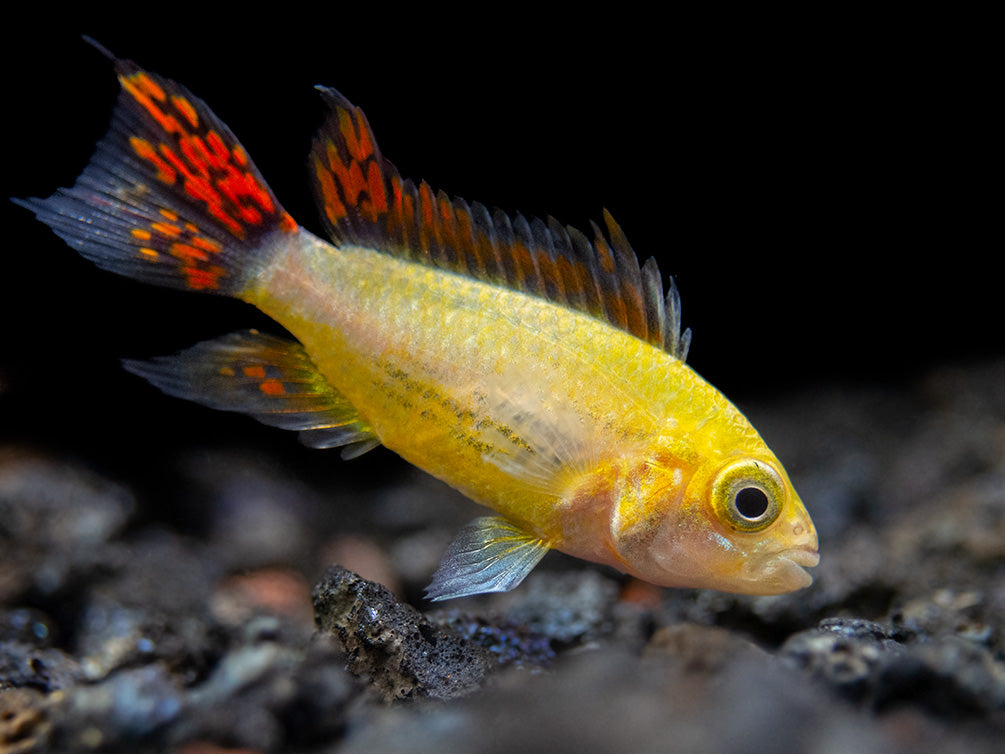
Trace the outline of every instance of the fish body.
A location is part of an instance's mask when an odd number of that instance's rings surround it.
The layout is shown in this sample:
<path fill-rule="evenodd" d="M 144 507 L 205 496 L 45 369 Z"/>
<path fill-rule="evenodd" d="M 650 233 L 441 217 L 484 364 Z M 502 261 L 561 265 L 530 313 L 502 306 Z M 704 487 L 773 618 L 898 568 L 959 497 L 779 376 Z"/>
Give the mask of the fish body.
<path fill-rule="evenodd" d="M 285 212 L 231 131 L 184 88 L 126 61 L 115 61 L 122 89 L 110 132 L 75 185 L 44 200 L 20 201 L 80 252 L 104 268 L 152 283 L 233 296 L 254 304 L 284 327 L 296 341 L 250 331 L 203 343 L 174 356 L 125 365 L 169 393 L 299 431 L 306 445 L 341 448 L 348 457 L 381 444 L 499 514 L 475 519 L 450 546 L 427 594 L 433 600 L 514 588 L 550 548 L 605 564 L 652 583 L 762 594 L 788 591 L 811 583 L 803 567 L 817 564 L 815 529 L 783 468 L 742 414 L 684 362 L 690 333 L 680 334 L 679 301 L 672 280 L 666 296 L 654 261 L 640 267 L 621 230 L 606 213 L 607 237 L 594 226 L 594 239 L 556 222 L 509 217 L 402 179 L 381 154 L 363 113 L 333 89 L 321 89 L 332 113 L 314 143 L 309 170 L 332 244 L 306 231 Z"/>

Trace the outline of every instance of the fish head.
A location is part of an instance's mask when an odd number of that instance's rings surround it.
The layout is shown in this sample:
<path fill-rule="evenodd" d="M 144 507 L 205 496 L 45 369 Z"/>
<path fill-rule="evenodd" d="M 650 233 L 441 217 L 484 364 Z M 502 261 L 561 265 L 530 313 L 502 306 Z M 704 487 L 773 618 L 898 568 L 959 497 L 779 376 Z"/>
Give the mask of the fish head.
<path fill-rule="evenodd" d="M 626 571 L 650 583 L 665 586 L 717 589 L 721 591 L 760 595 L 782 594 L 808 586 L 813 578 L 804 568 L 815 566 L 819 559 L 815 526 L 779 461 L 767 451 L 737 453 L 700 462 L 679 486 L 662 486 L 663 500 L 641 502 L 651 510 L 658 510 L 645 527 L 621 528 L 612 520 L 611 540 Z"/>

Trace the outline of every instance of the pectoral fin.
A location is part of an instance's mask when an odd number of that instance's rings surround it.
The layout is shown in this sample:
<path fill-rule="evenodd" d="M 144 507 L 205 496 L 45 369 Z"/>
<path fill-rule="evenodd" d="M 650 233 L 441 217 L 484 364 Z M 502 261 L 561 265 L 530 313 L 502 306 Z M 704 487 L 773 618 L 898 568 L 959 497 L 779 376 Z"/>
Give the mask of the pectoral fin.
<path fill-rule="evenodd" d="M 426 592 L 427 600 L 438 601 L 483 593 L 510 591 L 519 585 L 550 548 L 544 541 L 501 517 L 480 517 L 464 527 L 448 548 Z"/>
<path fill-rule="evenodd" d="M 489 449 L 482 455 L 484 460 L 536 492 L 558 498 L 565 496 L 569 480 L 596 468 L 596 434 L 591 422 L 579 414 L 569 402 L 557 401 L 542 392 L 530 390 L 513 390 L 510 386 L 521 385 L 524 376 L 514 371 L 483 380 L 480 390 L 490 398 L 492 421 L 480 424 L 478 437 Z"/>

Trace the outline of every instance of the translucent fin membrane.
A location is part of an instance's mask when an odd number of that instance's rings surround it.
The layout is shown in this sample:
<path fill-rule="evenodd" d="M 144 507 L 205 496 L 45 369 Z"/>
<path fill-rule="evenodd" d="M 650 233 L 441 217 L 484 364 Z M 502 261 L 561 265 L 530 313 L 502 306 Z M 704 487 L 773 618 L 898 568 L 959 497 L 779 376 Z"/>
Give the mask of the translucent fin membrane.
<path fill-rule="evenodd" d="M 302 441 L 309 446 L 321 448 L 344 446 L 343 456 L 355 456 L 380 444 L 374 431 L 349 402 L 329 384 L 314 366 L 300 344 L 251 330 L 200 343 L 175 355 L 144 362 L 127 360 L 124 365 L 130 371 L 146 379 L 169 395 L 184 398 L 217 409 L 246 413 L 268 425 L 300 431 Z"/>
<path fill-rule="evenodd" d="M 519 585 L 549 550 L 549 546 L 538 537 L 521 529 L 503 517 L 481 517 L 464 527 L 448 548 L 426 592 L 426 599 L 437 601 L 484 593 L 509 591 Z"/>

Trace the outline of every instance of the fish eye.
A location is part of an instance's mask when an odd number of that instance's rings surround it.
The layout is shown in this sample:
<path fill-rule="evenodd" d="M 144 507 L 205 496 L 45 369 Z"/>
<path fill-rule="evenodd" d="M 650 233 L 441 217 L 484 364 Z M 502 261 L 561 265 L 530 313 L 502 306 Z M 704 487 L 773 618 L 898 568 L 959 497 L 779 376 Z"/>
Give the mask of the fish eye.
<path fill-rule="evenodd" d="M 731 528 L 745 532 L 756 532 L 767 528 L 779 517 L 784 493 L 782 482 L 776 471 L 767 464 L 750 459 L 744 459 L 730 463 L 721 470 L 713 483 L 712 494 L 713 507 L 721 521 Z"/>
<path fill-rule="evenodd" d="M 746 487 L 739 490 L 736 494 L 734 500 L 734 505 L 739 515 L 746 519 L 755 520 L 761 517 L 767 512 L 769 505 L 769 501 L 766 493 L 758 487 Z"/>

